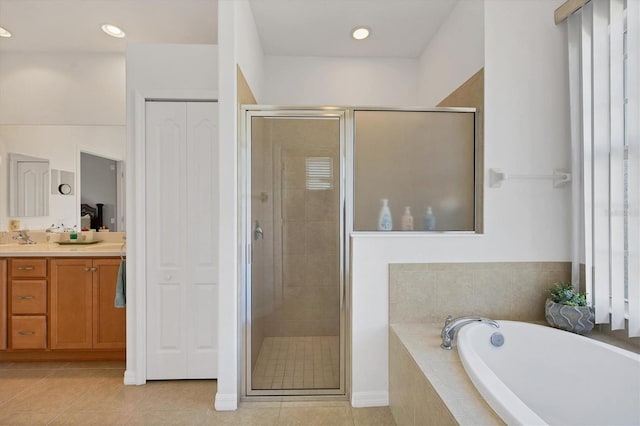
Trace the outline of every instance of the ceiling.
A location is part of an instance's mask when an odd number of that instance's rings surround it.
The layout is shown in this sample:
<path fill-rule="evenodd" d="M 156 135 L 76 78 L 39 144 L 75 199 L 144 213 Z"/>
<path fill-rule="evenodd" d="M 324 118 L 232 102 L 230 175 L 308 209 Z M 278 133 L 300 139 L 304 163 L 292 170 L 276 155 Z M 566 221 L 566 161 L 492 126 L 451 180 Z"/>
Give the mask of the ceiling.
<path fill-rule="evenodd" d="M 0 52 L 124 52 L 127 43 L 217 43 L 217 0 L 0 0 L 0 25 L 14 33 L 10 39 L 0 38 Z M 458 0 L 249 0 L 266 55 L 339 56 L 417 57 L 455 5 Z M 106 36 L 99 28 L 104 22 L 120 26 L 128 34 L 124 40 Z M 359 42 L 350 38 L 350 31 L 357 25 L 366 25 L 373 31 L 368 39 Z"/>
<path fill-rule="evenodd" d="M 270 55 L 403 57 L 417 58 L 438 29 L 442 21 L 449 15 L 458 0 L 250 0 L 254 16 L 265 54 Z M 353 40 L 350 35 L 352 29 L 360 24 L 371 29 L 370 37 L 362 41 Z"/>
<path fill-rule="evenodd" d="M 217 0 L 0 0 L 0 25 L 13 33 L 11 38 L 0 38 L 0 51 L 63 52 L 124 52 L 128 43 L 217 43 Z M 105 35 L 100 28 L 105 22 L 117 25 L 123 29 L 127 36 L 124 40 Z"/>

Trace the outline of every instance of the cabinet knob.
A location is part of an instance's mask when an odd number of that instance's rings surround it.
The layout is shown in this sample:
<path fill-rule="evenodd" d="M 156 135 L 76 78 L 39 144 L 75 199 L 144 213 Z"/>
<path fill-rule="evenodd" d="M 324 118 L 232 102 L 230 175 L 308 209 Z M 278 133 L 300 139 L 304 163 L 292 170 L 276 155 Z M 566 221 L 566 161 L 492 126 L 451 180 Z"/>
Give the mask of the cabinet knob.
<path fill-rule="evenodd" d="M 92 268 L 86 267 L 84 269 L 85 272 L 89 272 L 92 271 Z"/>
<path fill-rule="evenodd" d="M 93 272 L 97 271 L 97 267 L 92 267 L 91 270 Z"/>
<path fill-rule="evenodd" d="M 26 295 L 20 295 L 16 297 L 20 300 L 25 300 L 34 299 L 35 297 L 36 296 Z"/>
<path fill-rule="evenodd" d="M 25 336 L 29 335 L 33 335 L 36 333 L 32 331 L 19 331 L 17 334 Z"/>
<path fill-rule="evenodd" d="M 17 270 L 24 271 L 28 271 L 36 269 L 32 266 L 20 266 L 22 267 L 17 267 Z"/>

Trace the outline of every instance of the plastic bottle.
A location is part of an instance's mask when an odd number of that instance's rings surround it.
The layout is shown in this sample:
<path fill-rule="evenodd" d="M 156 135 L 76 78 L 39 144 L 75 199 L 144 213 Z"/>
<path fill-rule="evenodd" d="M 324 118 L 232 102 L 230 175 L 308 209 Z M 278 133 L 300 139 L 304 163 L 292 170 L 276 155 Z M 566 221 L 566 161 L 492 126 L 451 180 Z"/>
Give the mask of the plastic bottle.
<path fill-rule="evenodd" d="M 401 229 L 404 231 L 411 231 L 414 229 L 413 220 L 413 216 L 411 215 L 410 208 L 409 206 L 406 206 L 401 221 Z"/>
<path fill-rule="evenodd" d="M 393 227 L 392 223 L 392 219 L 390 210 L 388 206 L 388 199 L 381 199 L 382 205 L 379 216 L 378 223 L 378 230 L 383 231 L 391 231 Z"/>
<path fill-rule="evenodd" d="M 71 231 L 69 235 L 69 239 L 72 240 L 76 240 L 78 239 L 77 228 L 75 225 L 74 227 Z"/>
<path fill-rule="evenodd" d="M 436 229 L 436 219 L 434 214 L 433 213 L 431 206 L 428 206 L 424 217 L 424 229 L 427 231 L 432 231 Z"/>

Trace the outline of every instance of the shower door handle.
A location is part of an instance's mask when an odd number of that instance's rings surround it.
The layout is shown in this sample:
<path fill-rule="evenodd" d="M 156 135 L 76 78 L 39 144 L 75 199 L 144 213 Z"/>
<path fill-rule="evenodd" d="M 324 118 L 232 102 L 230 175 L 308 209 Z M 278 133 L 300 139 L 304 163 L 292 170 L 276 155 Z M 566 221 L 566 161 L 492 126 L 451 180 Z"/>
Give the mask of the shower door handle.
<path fill-rule="evenodd" d="M 257 220 L 255 221 L 254 236 L 254 240 L 263 239 L 264 239 L 264 233 Z"/>

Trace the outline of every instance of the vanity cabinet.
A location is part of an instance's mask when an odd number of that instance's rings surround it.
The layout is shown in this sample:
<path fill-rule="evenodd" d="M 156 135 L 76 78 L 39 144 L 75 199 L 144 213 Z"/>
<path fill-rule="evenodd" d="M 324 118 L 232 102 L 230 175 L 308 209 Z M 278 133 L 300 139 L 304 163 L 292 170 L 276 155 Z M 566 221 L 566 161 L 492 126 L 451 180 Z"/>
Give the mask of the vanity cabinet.
<path fill-rule="evenodd" d="M 126 338 L 125 309 L 114 308 L 114 300 L 120 260 L 114 259 L 65 258 L 65 259 L 50 259 L 50 302 L 51 333 L 50 346 L 52 350 L 61 349 L 125 349 Z"/>
<path fill-rule="evenodd" d="M 29 349 L 41 350 L 47 348 L 47 263 L 45 258 L 22 258 L 18 259 L 10 259 L 8 266 L 8 287 L 6 292 L 8 301 L 8 314 L 4 317 L 9 319 L 8 348 L 20 350 Z"/>

